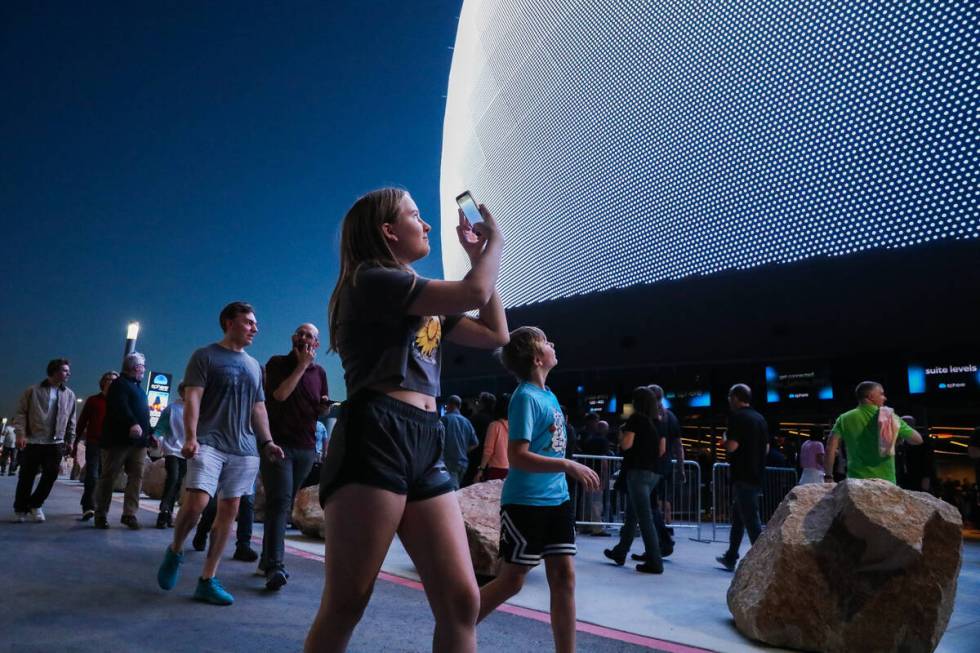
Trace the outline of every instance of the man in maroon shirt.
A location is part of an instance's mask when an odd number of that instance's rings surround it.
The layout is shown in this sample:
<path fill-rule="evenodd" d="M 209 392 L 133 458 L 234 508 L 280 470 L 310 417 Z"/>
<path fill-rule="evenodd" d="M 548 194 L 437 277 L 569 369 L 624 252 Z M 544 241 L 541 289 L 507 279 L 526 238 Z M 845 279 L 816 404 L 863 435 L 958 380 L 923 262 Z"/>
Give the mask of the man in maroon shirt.
<path fill-rule="evenodd" d="M 265 367 L 265 394 L 273 440 L 284 452 L 284 458 L 272 461 L 263 457 L 259 465 L 266 496 L 263 548 L 259 569 L 265 572 L 267 590 L 278 591 L 286 583 L 288 576 L 284 567 L 284 535 L 294 496 L 308 475 L 315 461 L 315 429 L 317 418 L 329 409 L 327 378 L 324 369 L 314 362 L 319 345 L 318 330 L 313 324 L 303 324 L 298 327 L 292 337 L 292 349 L 288 355 L 271 357 Z"/>
<path fill-rule="evenodd" d="M 72 454 L 76 459 L 78 442 L 82 440 L 86 441 L 85 454 L 84 490 L 81 500 L 82 521 L 87 521 L 94 516 L 94 507 L 93 493 L 100 476 L 101 466 L 101 448 L 100 443 L 106 411 L 106 395 L 111 384 L 120 375 L 113 370 L 103 374 L 99 382 L 100 392 L 87 398 L 78 421 L 77 436 Z"/>

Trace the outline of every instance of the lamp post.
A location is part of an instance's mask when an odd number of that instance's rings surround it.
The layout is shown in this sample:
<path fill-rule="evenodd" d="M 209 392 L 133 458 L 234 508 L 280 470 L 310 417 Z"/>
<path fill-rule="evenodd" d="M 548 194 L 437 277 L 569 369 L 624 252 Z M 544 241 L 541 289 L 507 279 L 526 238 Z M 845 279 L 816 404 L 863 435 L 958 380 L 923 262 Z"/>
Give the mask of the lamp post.
<path fill-rule="evenodd" d="M 124 358 L 135 351 L 136 343 L 140 328 L 139 322 L 135 321 L 128 322 L 124 353 Z"/>

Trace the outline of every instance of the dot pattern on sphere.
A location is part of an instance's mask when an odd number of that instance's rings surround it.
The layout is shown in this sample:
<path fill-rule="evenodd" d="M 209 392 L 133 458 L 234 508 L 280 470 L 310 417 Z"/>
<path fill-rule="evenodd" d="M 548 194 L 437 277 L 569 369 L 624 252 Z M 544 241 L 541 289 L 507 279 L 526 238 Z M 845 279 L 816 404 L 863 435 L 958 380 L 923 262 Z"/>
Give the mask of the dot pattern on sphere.
<path fill-rule="evenodd" d="M 980 236 L 978 213 L 978 2 L 966 1 L 843 2 L 736 0 L 707 3 L 690 0 L 465 0 L 460 17 L 447 98 L 441 176 L 443 253 L 446 278 L 461 278 L 470 266 L 455 241 L 456 195 L 467 188 L 493 211 L 507 240 L 498 288 L 507 307 L 616 288 L 775 263 Z"/>

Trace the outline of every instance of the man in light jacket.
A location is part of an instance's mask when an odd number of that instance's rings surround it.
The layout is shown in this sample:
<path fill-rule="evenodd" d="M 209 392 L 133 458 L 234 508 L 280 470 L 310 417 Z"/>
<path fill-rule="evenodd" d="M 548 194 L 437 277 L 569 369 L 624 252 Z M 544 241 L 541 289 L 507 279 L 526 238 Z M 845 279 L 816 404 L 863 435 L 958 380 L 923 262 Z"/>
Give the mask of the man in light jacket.
<path fill-rule="evenodd" d="M 29 516 L 34 522 L 44 522 L 45 518 L 42 507 L 50 492 L 59 473 L 61 460 L 74 437 L 76 422 L 76 396 L 65 384 L 71 373 L 69 360 L 61 358 L 48 362 L 46 379 L 26 389 L 20 398 L 14 421 L 17 447 L 20 451 L 20 470 L 14 502 L 15 522 L 26 522 Z M 34 479 L 40 469 L 42 475 L 35 489 Z"/>

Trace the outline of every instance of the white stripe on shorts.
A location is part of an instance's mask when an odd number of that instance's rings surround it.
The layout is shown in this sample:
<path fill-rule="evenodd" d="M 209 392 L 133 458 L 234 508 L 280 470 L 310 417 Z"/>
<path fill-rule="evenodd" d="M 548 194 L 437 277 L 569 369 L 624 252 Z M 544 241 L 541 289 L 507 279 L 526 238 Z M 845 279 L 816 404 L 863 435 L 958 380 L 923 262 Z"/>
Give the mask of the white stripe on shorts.
<path fill-rule="evenodd" d="M 506 511 L 502 511 L 501 516 L 501 526 L 513 540 L 515 544 L 513 560 L 507 561 L 519 564 L 535 566 L 540 563 L 541 555 L 529 554 L 526 553 L 527 541 L 513 523 L 510 517 Z"/>
<path fill-rule="evenodd" d="M 552 545 L 548 545 L 543 548 L 542 556 L 555 555 L 564 555 L 562 554 L 575 555 L 577 552 L 577 546 L 574 544 L 554 544 Z"/>

